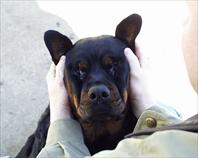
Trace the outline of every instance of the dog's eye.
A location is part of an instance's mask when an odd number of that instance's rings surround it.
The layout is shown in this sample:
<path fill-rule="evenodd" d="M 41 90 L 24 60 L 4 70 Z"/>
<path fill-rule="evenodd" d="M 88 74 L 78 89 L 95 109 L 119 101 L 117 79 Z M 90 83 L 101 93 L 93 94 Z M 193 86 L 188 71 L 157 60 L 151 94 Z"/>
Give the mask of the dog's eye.
<path fill-rule="evenodd" d="M 87 64 L 83 63 L 79 63 L 78 66 L 79 71 L 82 73 L 87 71 Z"/>
<path fill-rule="evenodd" d="M 104 61 L 104 65 L 107 67 L 112 68 L 110 67 L 114 67 L 118 65 L 118 60 L 110 58 L 111 57 L 107 57 Z"/>
<path fill-rule="evenodd" d="M 104 64 L 107 69 L 111 69 L 113 65 L 113 60 L 109 57 L 108 57 L 104 60 Z"/>
<path fill-rule="evenodd" d="M 112 75 L 115 75 L 115 72 L 118 65 L 119 64 L 117 60 L 114 60 L 109 57 L 107 57 L 104 61 L 104 65 L 106 70 Z"/>
<path fill-rule="evenodd" d="M 87 64 L 83 63 L 79 63 L 77 69 L 78 75 L 80 80 L 83 80 L 85 78 L 87 71 Z"/>

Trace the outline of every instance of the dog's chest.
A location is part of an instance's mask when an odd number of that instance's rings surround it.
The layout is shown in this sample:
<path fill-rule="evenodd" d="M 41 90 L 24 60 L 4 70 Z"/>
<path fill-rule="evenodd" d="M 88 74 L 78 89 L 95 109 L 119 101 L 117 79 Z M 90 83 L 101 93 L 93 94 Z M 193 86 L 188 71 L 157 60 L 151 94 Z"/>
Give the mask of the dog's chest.
<path fill-rule="evenodd" d="M 129 110 L 123 120 L 115 121 L 109 121 L 98 124 L 85 124 L 81 123 L 82 129 L 83 129 L 84 139 L 85 143 L 89 150 L 91 154 L 94 154 L 100 151 L 105 150 L 110 150 L 115 148 L 120 140 L 122 140 L 126 134 L 128 134 L 132 132 L 135 124 L 137 120 L 131 112 L 130 110 Z"/>

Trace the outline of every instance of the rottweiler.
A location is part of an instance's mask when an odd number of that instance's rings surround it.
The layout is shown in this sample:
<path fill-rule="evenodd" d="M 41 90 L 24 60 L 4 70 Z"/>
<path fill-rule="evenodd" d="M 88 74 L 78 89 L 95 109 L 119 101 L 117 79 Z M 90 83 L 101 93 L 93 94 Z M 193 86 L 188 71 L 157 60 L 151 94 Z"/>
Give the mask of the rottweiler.
<path fill-rule="evenodd" d="M 74 45 L 69 38 L 59 32 L 52 30 L 45 32 L 44 39 L 46 45 L 51 55 L 53 61 L 56 65 L 62 55 L 66 55 L 65 72 L 64 80 L 68 94 L 73 116 L 81 125 L 84 137 L 84 140 L 91 154 L 93 154 L 99 151 L 107 149 L 114 149 L 119 141 L 124 138 L 125 135 L 132 132 L 137 120 L 131 107 L 133 106 L 128 95 L 129 81 L 129 66 L 126 58 L 124 54 L 124 49 L 129 46 L 135 53 L 135 41 L 136 37 L 140 31 L 142 23 L 142 19 L 140 15 L 136 14 L 132 14 L 120 22 L 116 27 L 115 36 L 104 35 L 96 37 L 91 37 L 79 40 Z M 16 157 L 19 158 L 32 158 L 36 157 L 45 144 L 48 129 L 50 120 L 49 106 L 40 118 L 36 131 L 29 137 L 26 143 Z"/>

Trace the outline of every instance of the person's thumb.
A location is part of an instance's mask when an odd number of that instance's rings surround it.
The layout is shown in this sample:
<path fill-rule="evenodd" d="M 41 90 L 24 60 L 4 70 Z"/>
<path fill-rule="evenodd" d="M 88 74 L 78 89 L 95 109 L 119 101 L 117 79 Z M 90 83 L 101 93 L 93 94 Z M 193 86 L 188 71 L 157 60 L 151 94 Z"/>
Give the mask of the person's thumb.
<path fill-rule="evenodd" d="M 130 48 L 125 48 L 124 52 L 126 57 L 129 64 L 131 75 L 134 75 L 134 73 L 139 73 L 140 69 L 141 69 L 140 64 L 140 63 L 137 57 L 132 51 Z"/>
<path fill-rule="evenodd" d="M 64 76 L 65 65 L 65 61 L 66 57 L 65 56 L 61 56 L 61 57 L 58 64 L 57 63 L 56 70 L 56 79 L 59 80 L 63 80 Z"/>

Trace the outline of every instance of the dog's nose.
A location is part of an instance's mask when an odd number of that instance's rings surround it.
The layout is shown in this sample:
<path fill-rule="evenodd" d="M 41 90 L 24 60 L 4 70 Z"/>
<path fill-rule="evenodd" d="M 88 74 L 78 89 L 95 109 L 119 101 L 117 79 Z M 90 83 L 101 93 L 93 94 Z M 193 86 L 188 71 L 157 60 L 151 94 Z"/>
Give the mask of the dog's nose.
<path fill-rule="evenodd" d="M 99 100 L 103 101 L 107 101 L 110 97 L 110 91 L 106 86 L 102 85 L 96 85 L 98 86 L 94 86 L 90 88 L 88 92 L 88 96 L 90 101 L 95 102 Z"/>

